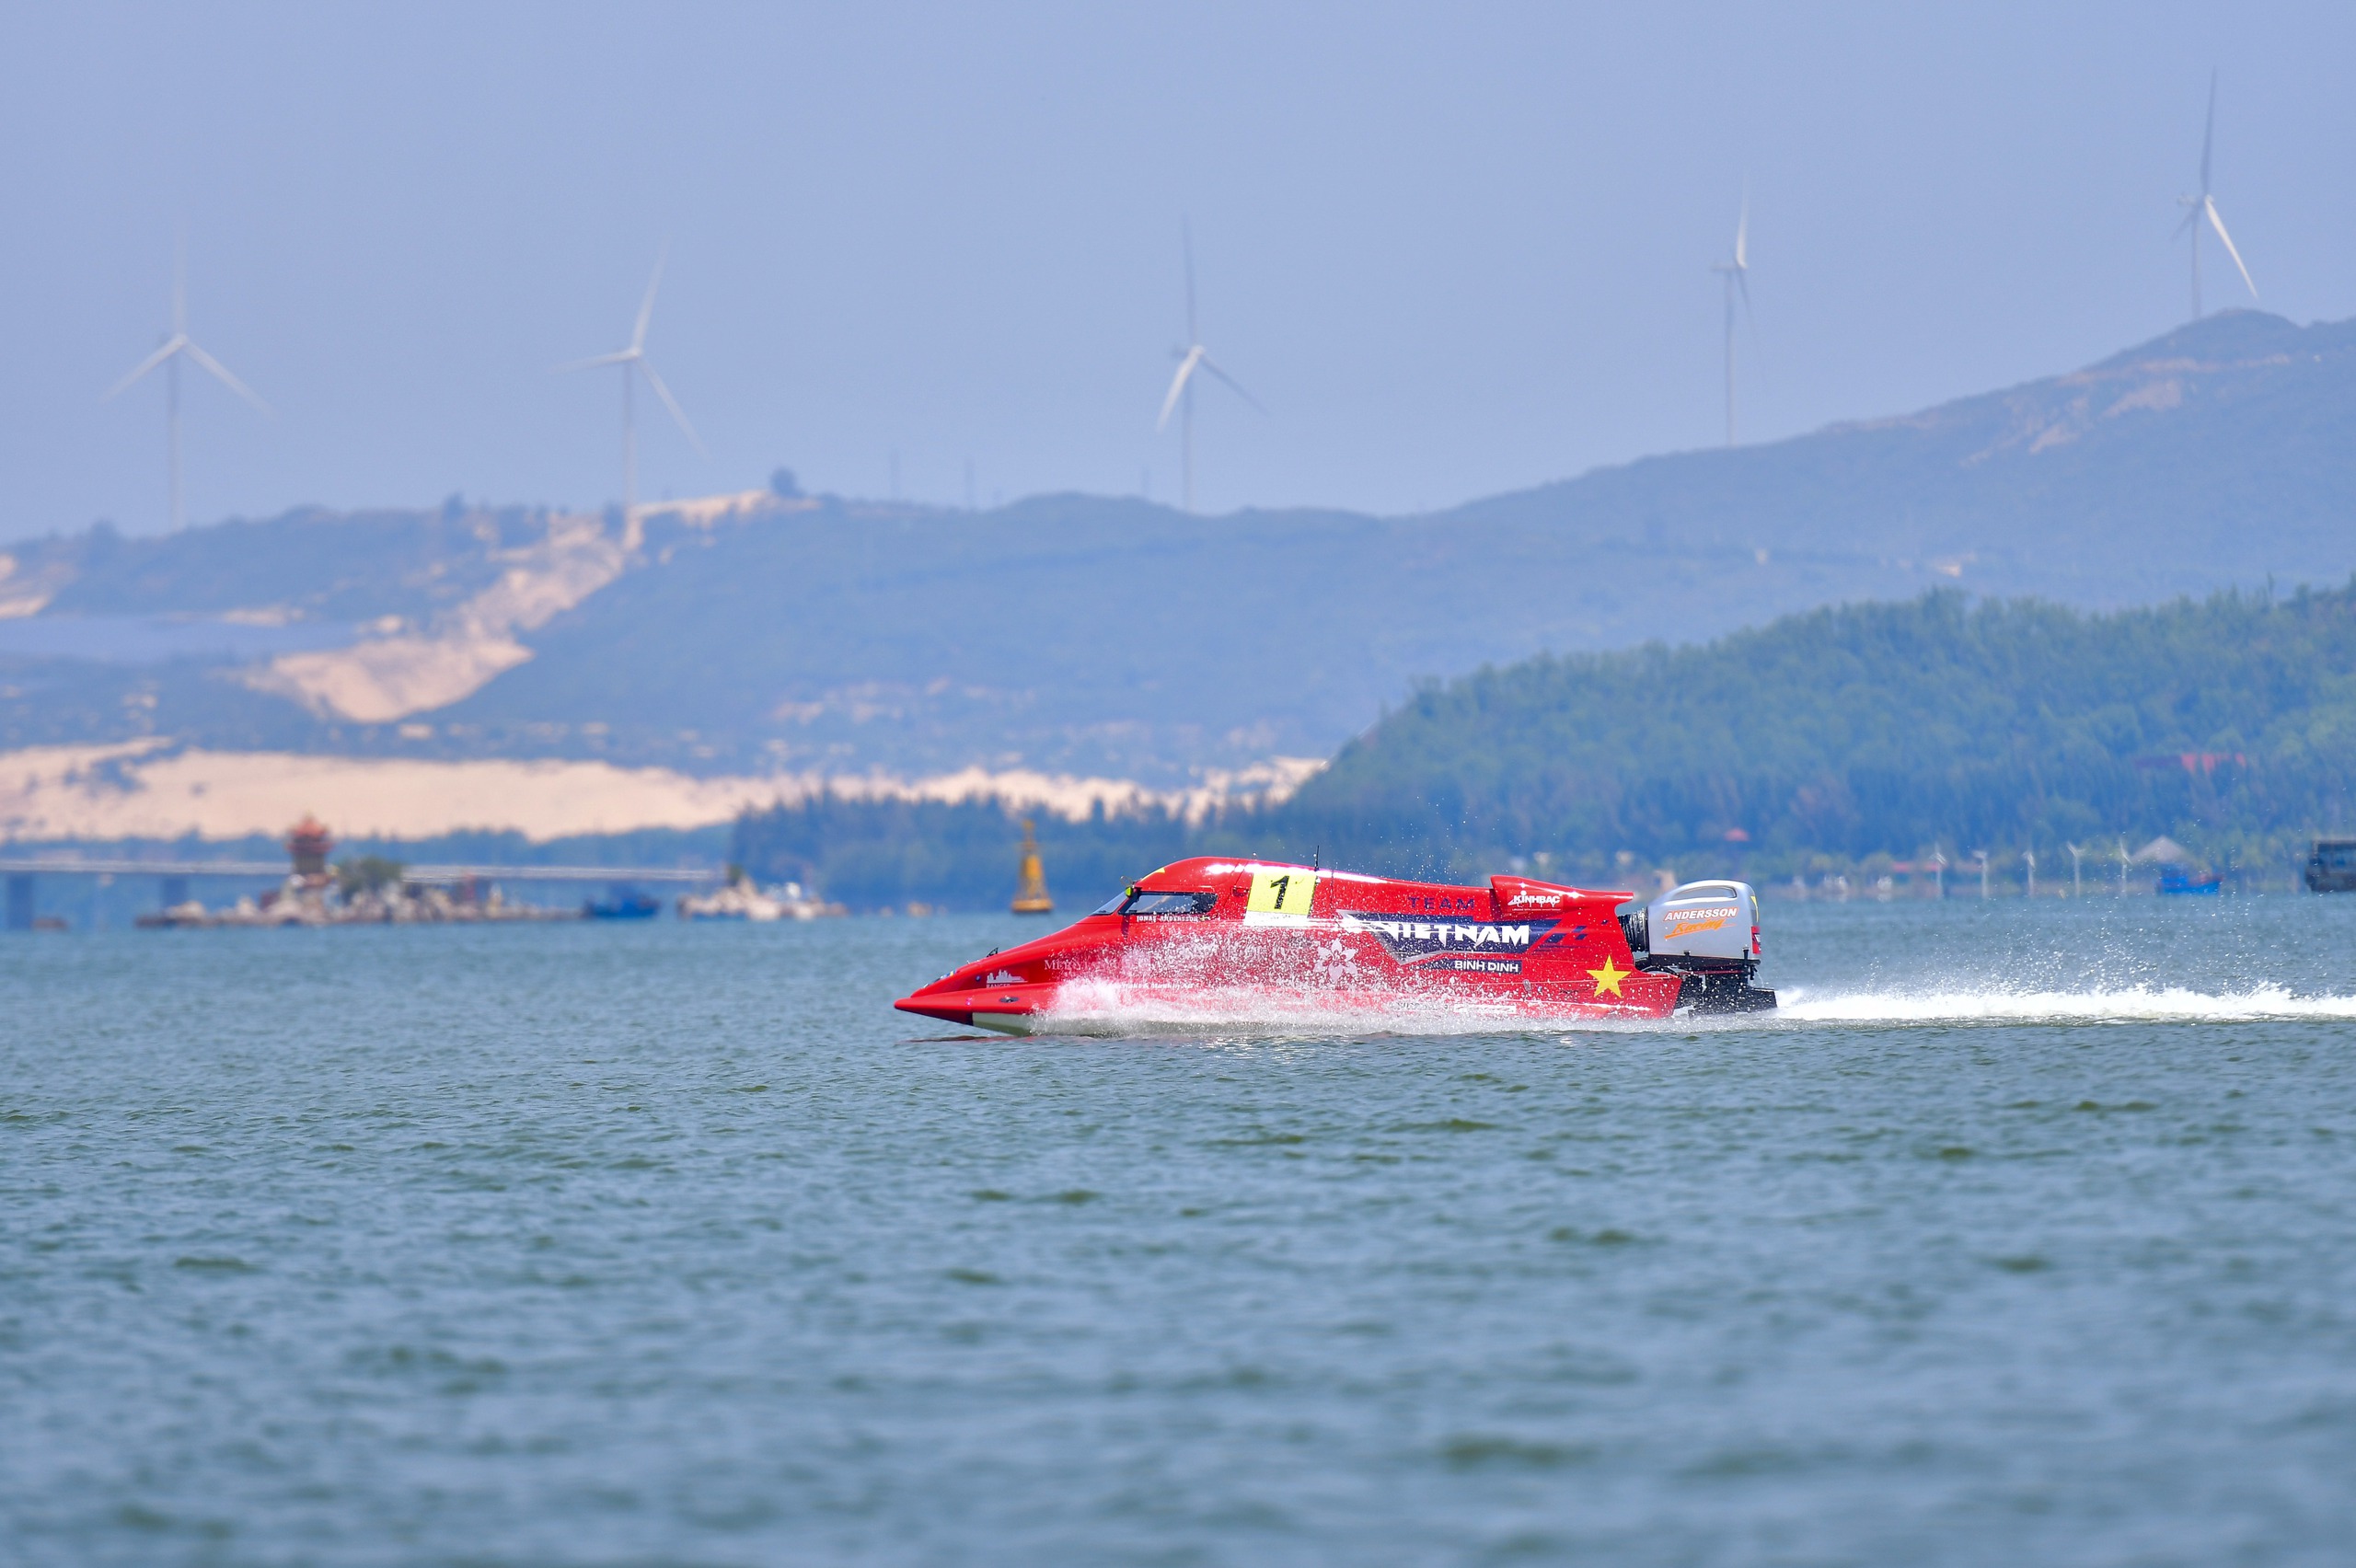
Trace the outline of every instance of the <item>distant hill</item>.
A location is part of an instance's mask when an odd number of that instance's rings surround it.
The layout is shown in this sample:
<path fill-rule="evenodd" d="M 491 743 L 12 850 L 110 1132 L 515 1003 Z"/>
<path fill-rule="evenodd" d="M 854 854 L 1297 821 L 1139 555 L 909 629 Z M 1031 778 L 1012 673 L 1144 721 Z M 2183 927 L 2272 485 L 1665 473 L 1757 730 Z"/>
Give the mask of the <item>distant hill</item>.
<path fill-rule="evenodd" d="M 2356 824 L 2356 586 L 2273 598 L 2246 592 L 2101 615 L 2036 601 L 1978 601 L 1948 589 L 1905 603 L 1826 607 L 1696 646 L 1541 658 L 1419 692 L 1280 805 L 1188 820 L 1153 812 L 1040 825 L 1052 882 L 1078 908 L 1158 864 L 1197 853 L 1279 856 L 1358 870 L 1477 878 L 1521 859 L 1586 885 L 1648 885 L 1652 868 L 1765 878 L 1943 855 L 1960 876 L 1984 848 L 2005 883 L 2017 886 L 2023 851 L 2037 853 L 2048 880 L 2067 876 L 2074 843 L 2100 878 L 2116 874 L 2118 848 L 2167 834 L 2220 867 L 2255 869 L 2274 887 L 2313 832 Z M 768 878 L 798 878 L 862 908 L 920 900 L 969 908 L 1002 905 L 1012 885 L 1017 825 L 993 805 L 813 801 L 746 814 L 735 824 L 730 857 Z"/>
<path fill-rule="evenodd" d="M 1341 753 L 1261 830 L 1297 847 L 1313 840 L 1354 862 L 1438 858 L 1483 862 L 1543 850 L 1586 875 L 1606 874 L 1619 856 L 1703 870 L 1752 858 L 1785 870 L 1821 852 L 1839 859 L 2034 850 L 2059 865 L 2067 843 L 2109 847 L 2167 833 L 2223 860 L 2281 859 L 2293 839 L 2356 816 L 2356 586 L 2276 598 L 2244 592 L 2101 616 L 2037 602 L 1970 602 L 1951 591 L 1904 603 L 1826 608 L 1697 646 L 1539 659 L 1429 689 Z"/>
<path fill-rule="evenodd" d="M 974 765 L 1110 775 L 1166 786 L 1285 756 L 1324 757 L 1427 679 L 1552 652 L 1699 641 L 1816 605 L 1911 597 L 1934 585 L 2108 607 L 2242 583 L 2339 581 L 2356 562 L 2356 323 L 2308 327 L 2249 312 L 2214 317 L 2085 370 L 1901 418 L 1833 428 L 1771 445 L 1657 457 L 1435 514 L 1386 518 L 1306 511 L 1194 518 L 1140 502 L 1055 495 L 982 513 L 759 493 L 647 507 L 639 523 L 520 508 L 333 513 L 312 510 L 134 541 L 101 529 L 7 546 L 0 562 L 0 749 L 157 735 L 211 747 L 428 757 L 594 757 L 717 774 L 802 769 L 935 773 Z"/>
<path fill-rule="evenodd" d="M 2235 582 L 2339 581 L 2356 560 L 2356 321 L 2300 327 L 2261 312 L 2230 312 L 2209 317 L 2085 369 L 1901 417 L 1842 425 L 1769 445 L 1652 458 L 1462 508 L 1456 515 L 1484 526 L 1553 522 L 1594 536 L 1642 540 L 1664 551 L 1721 560 L 1764 549 L 1831 570 L 1927 572 L 1989 594 L 2032 594 L 2093 606 L 2146 603 Z"/>

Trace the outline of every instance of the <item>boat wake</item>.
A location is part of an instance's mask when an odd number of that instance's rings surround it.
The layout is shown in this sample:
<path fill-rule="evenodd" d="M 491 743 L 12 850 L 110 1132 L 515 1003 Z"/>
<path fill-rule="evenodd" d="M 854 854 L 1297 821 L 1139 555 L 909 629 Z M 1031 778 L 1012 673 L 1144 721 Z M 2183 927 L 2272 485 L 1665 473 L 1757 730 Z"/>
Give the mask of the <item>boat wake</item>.
<path fill-rule="evenodd" d="M 2220 994 L 2180 987 L 2133 986 L 2073 990 L 1942 989 L 1910 992 L 1784 989 L 1784 1005 L 1771 1013 L 1615 1020 L 1543 1018 L 1509 1009 L 1450 1003 L 1428 997 L 1338 1007 L 1311 992 L 1287 998 L 1240 996 L 1183 1006 L 1170 997 L 1111 983 L 1073 986 L 1056 1011 L 1037 1019 L 1034 1032 L 1045 1034 L 1140 1037 L 1328 1038 L 1373 1035 L 1415 1036 L 1725 1032 L 1834 1026 L 1875 1027 L 2356 1020 L 2356 996 L 2301 996 L 2275 984 Z"/>
<path fill-rule="evenodd" d="M 1776 1022 L 1826 1024 L 2116 1023 L 2163 1022 L 2206 1023 L 2356 1020 L 2356 996 L 2298 996 L 2283 986 L 2269 984 L 2234 992 L 2210 993 L 2181 987 L 2138 986 L 2081 990 L 1955 989 L 1900 993 L 1785 990 L 1784 1004 L 1772 1018 Z"/>

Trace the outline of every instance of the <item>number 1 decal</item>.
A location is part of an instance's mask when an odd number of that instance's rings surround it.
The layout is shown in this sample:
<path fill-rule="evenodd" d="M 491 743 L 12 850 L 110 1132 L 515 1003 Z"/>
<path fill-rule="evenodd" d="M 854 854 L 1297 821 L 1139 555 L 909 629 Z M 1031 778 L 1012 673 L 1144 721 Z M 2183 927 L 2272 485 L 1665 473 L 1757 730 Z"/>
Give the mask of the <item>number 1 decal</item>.
<path fill-rule="evenodd" d="M 1276 915 L 1304 918 L 1310 914 L 1317 876 L 1311 871 L 1295 869 L 1280 871 L 1254 871 L 1246 906 L 1247 914 Z"/>

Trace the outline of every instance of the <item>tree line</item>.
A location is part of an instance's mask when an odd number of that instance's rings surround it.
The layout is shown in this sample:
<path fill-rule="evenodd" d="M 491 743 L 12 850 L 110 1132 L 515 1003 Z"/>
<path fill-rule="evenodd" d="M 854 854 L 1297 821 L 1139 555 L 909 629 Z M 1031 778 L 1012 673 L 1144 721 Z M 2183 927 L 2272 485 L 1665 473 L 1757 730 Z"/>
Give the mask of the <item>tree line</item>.
<path fill-rule="evenodd" d="M 2356 824 L 2347 791 L 2356 763 L 2356 582 L 2288 595 L 2243 591 L 2108 614 L 1936 591 L 1911 601 L 1831 606 L 1703 643 L 1533 659 L 1418 688 L 1286 803 L 1189 822 L 1153 813 L 1040 823 L 1051 879 L 1103 891 L 1182 853 L 1252 853 L 1403 873 L 1482 875 L 1516 856 L 1544 854 L 1558 874 L 1593 880 L 1635 860 L 1705 871 L 1740 865 L 1757 877 L 1877 856 L 2061 853 L 2062 846 L 2170 835 L 2220 866 L 2287 859 L 2308 834 Z M 999 904 L 1011 882 L 1014 825 L 995 803 L 933 806 L 819 801 L 748 816 L 737 825 L 737 859 L 770 874 L 789 860 L 834 896 Z"/>

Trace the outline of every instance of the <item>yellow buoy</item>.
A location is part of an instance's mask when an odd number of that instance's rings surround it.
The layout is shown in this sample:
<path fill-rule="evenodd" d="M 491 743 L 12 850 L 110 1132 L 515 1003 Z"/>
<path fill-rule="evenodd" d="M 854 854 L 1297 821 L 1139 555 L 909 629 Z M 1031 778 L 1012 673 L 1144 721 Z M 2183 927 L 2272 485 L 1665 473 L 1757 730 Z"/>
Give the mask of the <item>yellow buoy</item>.
<path fill-rule="evenodd" d="M 1054 905 L 1045 883 L 1042 859 L 1035 839 L 1033 820 L 1025 819 L 1017 892 L 1011 906 L 1011 912 L 1019 915 L 1053 913 Z"/>

